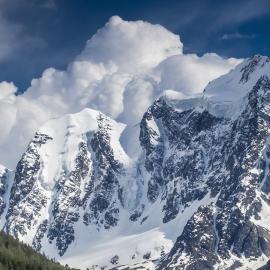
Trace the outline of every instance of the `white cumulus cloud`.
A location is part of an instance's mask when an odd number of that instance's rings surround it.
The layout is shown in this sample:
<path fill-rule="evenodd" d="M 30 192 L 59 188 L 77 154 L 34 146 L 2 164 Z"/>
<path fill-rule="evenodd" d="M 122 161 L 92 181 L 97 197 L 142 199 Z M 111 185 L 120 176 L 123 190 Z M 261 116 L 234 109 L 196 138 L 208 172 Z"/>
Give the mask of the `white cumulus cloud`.
<path fill-rule="evenodd" d="M 106 64 L 113 63 L 117 65 L 119 71 L 131 73 L 141 73 L 148 69 L 153 67 L 168 57 L 174 55 L 181 54 L 183 46 L 178 35 L 173 34 L 160 25 L 155 25 L 142 21 L 125 21 L 117 16 L 113 16 L 106 25 L 95 34 L 87 43 L 85 49 L 78 58 L 79 59 L 85 60 L 97 63 L 101 62 Z"/>
<path fill-rule="evenodd" d="M 50 118 L 57 117 L 67 113 L 77 112 L 87 107 L 99 110 L 116 119 L 130 125 L 134 125 L 138 123 L 147 108 L 157 96 L 167 89 L 175 90 L 187 96 L 201 93 L 209 81 L 227 72 L 241 61 L 236 59 L 225 59 L 215 54 L 206 54 L 201 57 L 193 54 L 183 54 L 180 37 L 160 26 L 141 21 L 125 21 L 114 15 L 107 24 L 88 40 L 85 48 L 68 67 L 64 72 L 53 68 L 46 69 L 40 78 L 32 80 L 31 85 L 24 94 L 19 96 L 15 95 L 16 88 L 12 83 L 0 82 L 0 163 L 13 168 L 36 130 L 46 121 Z"/>

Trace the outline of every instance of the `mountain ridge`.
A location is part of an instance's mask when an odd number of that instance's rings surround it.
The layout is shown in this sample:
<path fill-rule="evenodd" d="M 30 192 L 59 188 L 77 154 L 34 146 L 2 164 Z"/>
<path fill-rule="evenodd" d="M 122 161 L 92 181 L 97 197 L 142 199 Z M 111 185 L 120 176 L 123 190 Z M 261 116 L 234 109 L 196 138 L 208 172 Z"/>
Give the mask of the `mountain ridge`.
<path fill-rule="evenodd" d="M 229 73 L 209 83 L 202 95 L 184 99 L 171 91 L 160 97 L 147 109 L 140 123 L 138 139 L 132 141 L 137 152 L 130 158 L 119 141 L 126 127 L 100 112 L 89 109 L 57 119 L 51 120 L 37 132 L 19 162 L 15 171 L 14 182 L 9 185 L 7 179 L 13 180 L 13 176 L 0 167 L 2 213 L 1 222 L 5 231 L 51 256 L 58 254 L 59 260 L 74 266 L 82 261 L 85 268 L 92 265 L 105 266 L 117 269 L 126 269 L 116 265 L 139 265 L 148 269 L 245 269 L 263 266 L 270 256 L 270 236 L 267 218 L 270 214 L 269 195 L 270 180 L 269 175 L 270 83 L 270 67 L 269 58 L 256 55 L 242 63 Z M 11 190 L 9 195 L 7 185 Z"/>

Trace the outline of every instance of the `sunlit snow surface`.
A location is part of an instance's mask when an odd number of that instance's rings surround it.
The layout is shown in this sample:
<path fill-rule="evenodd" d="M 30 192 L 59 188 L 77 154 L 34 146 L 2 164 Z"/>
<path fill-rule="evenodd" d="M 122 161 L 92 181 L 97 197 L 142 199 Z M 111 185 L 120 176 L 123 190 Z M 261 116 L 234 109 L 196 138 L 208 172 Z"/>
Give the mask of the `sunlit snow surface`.
<path fill-rule="evenodd" d="M 270 75 L 270 65 L 268 57 L 260 56 L 258 55 L 253 57 L 252 61 L 248 60 L 245 60 L 234 69 L 227 74 L 223 75 L 216 79 L 210 82 L 204 91 L 204 101 L 210 112 L 217 116 L 236 117 L 239 115 L 245 104 L 245 98 L 248 93 L 254 86 L 261 76 Z"/>
<path fill-rule="evenodd" d="M 177 218 L 170 222 L 165 224 L 162 221 L 162 206 L 160 200 L 152 205 L 148 205 L 144 212 L 144 216 L 148 217 L 143 223 L 130 221 L 128 210 L 136 205 L 136 199 L 134 196 L 139 192 L 144 193 L 147 191 L 139 191 L 135 183 L 136 179 L 134 164 L 125 153 L 119 143 L 119 137 L 125 126 L 110 120 L 112 127 L 111 131 L 112 136 L 111 140 L 115 155 L 129 170 L 127 175 L 120 181 L 125 190 L 124 194 L 126 209 L 122 209 L 118 226 L 109 230 L 101 229 L 97 230 L 96 226 L 89 225 L 85 226 L 81 218 L 75 225 L 75 240 L 69 247 L 63 257 L 56 256 L 58 250 L 45 239 L 42 242 L 42 248 L 49 256 L 58 258 L 63 264 L 67 263 L 72 266 L 88 267 L 92 265 L 109 265 L 114 266 L 109 262 L 113 256 L 118 255 L 120 264 L 138 263 L 144 261 L 144 257 L 147 253 L 151 253 L 151 260 L 159 259 L 162 252 L 166 253 L 171 249 L 176 238 L 178 237 L 187 221 L 198 208 L 201 205 L 210 203 L 211 199 L 206 196 L 203 200 L 196 202 L 179 214 Z M 84 137 L 86 132 L 97 130 L 97 125 L 96 120 L 100 112 L 92 110 L 86 109 L 79 113 L 72 115 L 68 115 L 59 119 L 51 120 L 39 129 L 39 133 L 46 134 L 54 139 L 41 146 L 39 151 L 43 161 L 43 168 L 40 177 L 40 183 L 43 187 L 49 198 L 53 197 L 52 189 L 61 172 L 58 168 L 66 167 L 70 172 L 74 166 L 74 160 L 78 151 L 78 144 Z M 49 218 L 50 212 L 50 208 L 45 208 L 40 220 L 47 216 Z M 28 241 L 26 236 L 23 240 L 31 243 L 32 238 L 30 233 Z M 154 123 L 150 128 L 155 128 Z M 133 141 L 134 145 L 139 142 Z"/>

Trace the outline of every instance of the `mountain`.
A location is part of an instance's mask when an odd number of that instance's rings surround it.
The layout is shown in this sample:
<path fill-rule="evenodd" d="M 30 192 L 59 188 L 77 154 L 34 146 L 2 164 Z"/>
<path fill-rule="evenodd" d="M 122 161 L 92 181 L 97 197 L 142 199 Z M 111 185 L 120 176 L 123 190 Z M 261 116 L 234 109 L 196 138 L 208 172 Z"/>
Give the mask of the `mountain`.
<path fill-rule="evenodd" d="M 1 167 L 0 172 L 1 186 L 0 191 L 1 226 L 8 233 L 31 245 L 37 250 L 72 266 L 84 269 L 96 266 L 96 269 L 183 269 L 191 270 L 218 269 L 256 269 L 266 264 L 270 256 L 270 226 L 268 221 L 270 214 L 270 177 L 269 173 L 270 155 L 269 135 L 270 125 L 270 58 L 257 55 L 244 61 L 229 73 L 209 83 L 202 95 L 184 99 L 173 91 L 167 91 L 150 106 L 138 125 L 126 126 L 97 111 L 89 109 L 49 121 L 37 131 L 13 172 Z"/>

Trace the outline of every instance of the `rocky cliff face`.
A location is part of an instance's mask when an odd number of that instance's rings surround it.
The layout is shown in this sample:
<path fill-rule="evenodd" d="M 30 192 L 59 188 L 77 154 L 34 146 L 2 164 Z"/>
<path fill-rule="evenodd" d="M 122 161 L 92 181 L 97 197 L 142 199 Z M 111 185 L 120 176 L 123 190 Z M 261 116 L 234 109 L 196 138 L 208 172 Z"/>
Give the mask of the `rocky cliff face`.
<path fill-rule="evenodd" d="M 97 229 L 103 227 L 107 229 L 117 225 L 119 209 L 119 187 L 118 176 L 121 172 L 123 166 L 119 161 L 114 159 L 110 131 L 115 123 L 100 113 L 88 109 L 79 114 L 65 117 L 47 124 L 41 131 L 37 132 L 17 166 L 13 185 L 11 191 L 4 229 L 9 233 L 23 239 L 30 238 L 34 247 L 39 250 L 43 248 L 41 242 L 45 237 L 49 244 L 55 242 L 59 255 L 63 255 L 71 242 L 75 239 L 74 224 L 78 222 L 80 217 L 86 227 L 91 223 L 95 224 Z M 89 122 L 78 123 L 84 119 Z M 113 132 L 117 134 L 117 130 Z"/>
<path fill-rule="evenodd" d="M 140 149 L 134 158 L 127 156 L 120 143 L 120 137 L 125 126 L 96 111 L 87 109 L 79 113 L 50 121 L 38 131 L 18 163 L 14 177 L 5 169 L 0 170 L 0 204 L 1 222 L 4 230 L 51 256 L 57 255 L 63 261 L 75 266 L 88 267 L 95 265 L 116 269 L 201 269 L 255 269 L 265 264 L 270 256 L 270 178 L 269 174 L 270 154 L 270 65 L 268 57 L 256 56 L 245 61 L 234 70 L 210 83 L 202 96 L 184 100 L 176 99 L 168 93 L 154 102 L 143 116 L 139 126 L 139 136 L 133 146 Z"/>
<path fill-rule="evenodd" d="M 11 185 L 12 179 L 11 181 L 12 175 L 12 174 L 8 169 L 1 165 L 0 166 L 0 215 L 3 215 L 6 208 L 7 208 L 7 204 L 9 199 L 9 190 Z"/>

